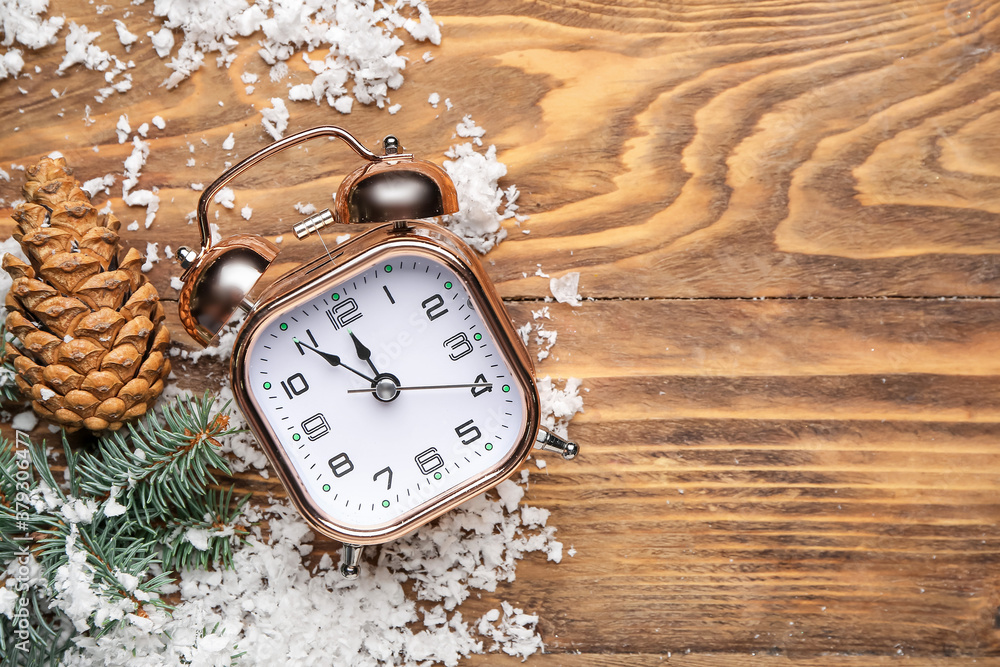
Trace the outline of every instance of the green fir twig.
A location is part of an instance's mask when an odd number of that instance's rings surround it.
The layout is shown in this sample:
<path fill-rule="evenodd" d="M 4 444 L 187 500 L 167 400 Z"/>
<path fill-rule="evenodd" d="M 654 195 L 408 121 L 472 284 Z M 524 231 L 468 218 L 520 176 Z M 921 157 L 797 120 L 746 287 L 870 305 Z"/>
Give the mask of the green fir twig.
<path fill-rule="evenodd" d="M 123 490 L 126 504 L 135 507 L 137 519 L 148 527 L 159 516 L 168 516 L 202 494 L 205 485 L 217 483 L 213 470 L 230 476 L 230 469 L 221 455 L 219 438 L 238 431 L 230 428 L 226 404 L 220 412 L 213 414 L 213 401 L 207 392 L 201 399 L 183 398 L 163 408 L 164 426 L 151 414 L 137 424 L 103 437 L 99 443 L 100 456 L 85 457 L 78 467 L 83 489 L 90 495 L 103 499 L 111 497 L 113 487 Z"/>

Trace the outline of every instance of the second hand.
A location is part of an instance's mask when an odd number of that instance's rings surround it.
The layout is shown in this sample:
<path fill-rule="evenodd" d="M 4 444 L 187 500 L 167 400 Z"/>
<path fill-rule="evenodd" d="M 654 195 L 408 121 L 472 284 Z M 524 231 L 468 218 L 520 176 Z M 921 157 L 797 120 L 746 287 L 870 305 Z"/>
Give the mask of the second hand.
<path fill-rule="evenodd" d="M 485 388 L 492 389 L 492 383 L 470 383 L 466 384 L 455 384 L 435 385 L 413 386 L 400 386 L 394 388 L 397 391 L 435 389 L 471 388 Z M 346 393 L 371 393 L 375 391 L 375 388 L 370 388 L 366 389 L 349 389 Z"/>

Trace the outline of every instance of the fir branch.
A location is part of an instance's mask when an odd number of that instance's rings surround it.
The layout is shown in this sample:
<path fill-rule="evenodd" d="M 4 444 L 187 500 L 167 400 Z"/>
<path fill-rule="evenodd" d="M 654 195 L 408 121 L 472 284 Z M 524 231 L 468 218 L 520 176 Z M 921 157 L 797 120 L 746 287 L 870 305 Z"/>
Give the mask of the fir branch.
<path fill-rule="evenodd" d="M 233 504 L 233 486 L 227 491 L 212 488 L 203 499 L 197 498 L 178 508 L 167 524 L 172 528 L 171 538 L 165 542 L 163 560 L 170 569 L 194 568 L 207 569 L 212 563 L 227 569 L 232 568 L 233 541 L 245 541 L 249 531 L 245 526 L 235 523 L 252 494 L 246 495 Z M 190 530 L 206 532 L 207 549 L 201 549 L 191 541 Z"/>
<path fill-rule="evenodd" d="M 126 504 L 136 508 L 135 517 L 147 527 L 158 516 L 167 515 L 199 495 L 207 484 L 216 483 L 213 470 L 229 475 L 230 471 L 220 452 L 221 444 L 218 439 L 239 431 L 228 427 L 227 403 L 218 414 L 213 415 L 214 401 L 207 392 L 201 399 L 178 399 L 174 405 L 163 407 L 164 426 L 151 414 L 137 424 L 128 426 L 127 437 L 120 431 L 102 437 L 99 446 L 99 455 L 84 456 L 77 467 L 82 487 L 87 493 L 102 499 L 110 498 L 113 486 L 124 490 Z"/>

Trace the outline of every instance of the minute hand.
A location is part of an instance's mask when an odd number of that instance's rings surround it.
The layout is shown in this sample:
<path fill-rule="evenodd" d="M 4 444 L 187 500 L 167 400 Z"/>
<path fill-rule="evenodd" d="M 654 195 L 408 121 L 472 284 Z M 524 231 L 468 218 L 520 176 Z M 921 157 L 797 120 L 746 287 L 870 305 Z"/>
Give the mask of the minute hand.
<path fill-rule="evenodd" d="M 468 383 L 466 384 L 454 384 L 432 385 L 410 386 L 402 386 L 396 387 L 396 391 L 435 389 L 471 388 L 492 388 L 492 383 Z M 375 389 L 349 389 L 346 393 L 372 393 Z"/>
<path fill-rule="evenodd" d="M 309 345 L 302 342 L 296 338 L 292 340 L 298 345 L 316 353 L 332 366 L 339 366 L 349 371 L 370 382 L 374 383 L 374 379 L 346 365 L 341 361 L 339 356 L 319 350 Z"/>

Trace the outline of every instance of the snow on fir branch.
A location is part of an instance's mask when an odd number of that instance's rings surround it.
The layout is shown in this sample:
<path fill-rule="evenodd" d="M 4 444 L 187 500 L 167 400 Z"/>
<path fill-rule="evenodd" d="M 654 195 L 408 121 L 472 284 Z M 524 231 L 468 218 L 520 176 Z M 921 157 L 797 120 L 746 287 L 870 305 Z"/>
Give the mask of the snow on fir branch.
<path fill-rule="evenodd" d="M 175 585 L 173 570 L 185 567 L 231 567 L 233 546 L 248 534 L 240 513 L 249 496 L 234 500 L 232 490 L 209 488 L 219 474 L 228 474 L 218 438 L 234 432 L 228 426 L 227 403 L 220 411 L 208 394 L 200 399 L 180 398 L 164 408 L 162 424 L 152 414 L 135 427 L 103 437 L 93 451 L 74 451 L 63 434 L 62 449 L 65 467 L 51 463 L 44 444 L 32 443 L 21 433 L 16 444 L 0 439 L 0 561 L 7 565 L 0 581 L 0 665 L 55 664 L 66 649 L 100 638 L 125 623 L 147 632 L 161 625 L 170 608 L 160 595 Z M 26 641 L 31 651 L 11 650 Z M 108 481 L 97 481 L 100 474 L 108 474 Z"/>

